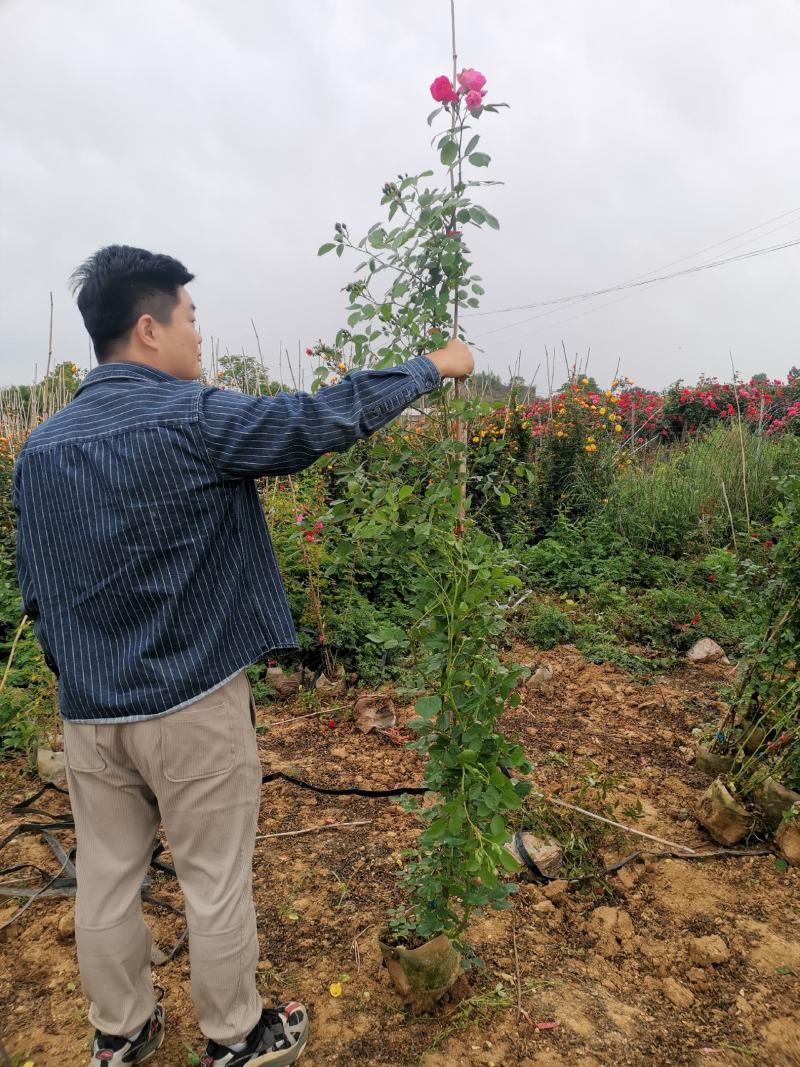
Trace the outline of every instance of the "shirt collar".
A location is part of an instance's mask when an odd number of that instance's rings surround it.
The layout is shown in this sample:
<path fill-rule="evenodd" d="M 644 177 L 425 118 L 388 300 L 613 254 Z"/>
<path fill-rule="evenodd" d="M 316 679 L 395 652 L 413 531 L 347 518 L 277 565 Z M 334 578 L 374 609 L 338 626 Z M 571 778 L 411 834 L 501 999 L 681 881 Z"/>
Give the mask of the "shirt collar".
<path fill-rule="evenodd" d="M 114 379 L 133 380 L 168 381 L 177 382 L 182 380 L 156 368 L 138 363 L 128 362 L 112 362 L 98 365 L 89 371 L 74 394 L 76 396 L 88 386 Z"/>

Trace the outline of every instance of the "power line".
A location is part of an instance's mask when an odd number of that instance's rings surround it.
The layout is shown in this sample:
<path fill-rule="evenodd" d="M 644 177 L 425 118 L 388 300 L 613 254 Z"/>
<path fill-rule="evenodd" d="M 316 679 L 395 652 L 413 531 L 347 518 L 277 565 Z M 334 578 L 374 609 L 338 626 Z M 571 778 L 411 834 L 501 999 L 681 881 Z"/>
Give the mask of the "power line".
<path fill-rule="evenodd" d="M 761 230 L 765 227 L 800 213 L 799 207 L 781 214 L 697 251 L 662 265 L 642 274 L 638 274 L 620 284 L 625 284 L 643 279 L 712 250 L 723 246 L 743 236 Z M 548 300 L 492 310 L 468 313 L 472 317 L 506 313 L 514 311 L 547 306 L 574 300 L 586 294 L 577 294 Z M 735 247 L 733 251 L 790 225 L 799 220 L 791 219 L 790 220 Z"/>
<path fill-rule="evenodd" d="M 577 294 L 537 304 L 532 304 L 508 310 L 521 310 L 525 307 L 551 307 L 556 304 L 568 306 L 595 297 L 628 289 L 636 289 L 679 277 L 715 268 L 729 263 L 757 257 L 800 245 L 800 238 L 790 241 L 747 252 L 650 278 L 622 283 L 602 289 Z M 504 325 L 474 336 L 478 339 L 522 325 L 548 314 L 553 314 L 552 310 Z"/>

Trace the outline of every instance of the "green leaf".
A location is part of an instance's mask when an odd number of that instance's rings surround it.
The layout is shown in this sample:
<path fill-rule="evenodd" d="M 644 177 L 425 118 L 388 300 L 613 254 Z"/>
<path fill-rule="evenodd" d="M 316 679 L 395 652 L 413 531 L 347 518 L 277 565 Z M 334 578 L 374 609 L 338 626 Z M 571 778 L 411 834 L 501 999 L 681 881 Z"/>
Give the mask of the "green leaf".
<path fill-rule="evenodd" d="M 443 165 L 450 166 L 456 160 L 458 153 L 458 147 L 455 141 L 451 139 L 447 139 L 442 146 L 440 153 L 440 159 Z"/>
<path fill-rule="evenodd" d="M 477 145 L 480 139 L 479 135 L 475 134 L 468 143 L 464 152 L 464 156 L 468 156 L 473 152 Z"/>
<path fill-rule="evenodd" d="M 501 492 L 499 496 L 500 501 L 501 505 L 505 507 L 509 505 L 511 501 L 510 495 L 506 492 Z"/>
<path fill-rule="evenodd" d="M 484 167 L 489 165 L 491 158 L 487 153 L 475 152 L 468 156 L 469 162 L 476 167 Z"/>
<path fill-rule="evenodd" d="M 442 699 L 438 696 L 427 696 L 419 698 L 416 702 L 415 707 L 416 714 L 423 719 L 432 719 L 438 714 L 442 706 Z"/>
<path fill-rule="evenodd" d="M 330 251 L 335 247 L 335 243 L 329 242 L 331 243 L 326 243 L 320 246 L 318 250 L 318 256 L 322 256 Z"/>
<path fill-rule="evenodd" d="M 775 868 L 780 872 L 785 874 L 788 870 L 788 863 L 783 857 L 779 857 L 775 859 Z"/>
<path fill-rule="evenodd" d="M 492 215 L 488 212 L 485 212 L 487 225 L 495 230 L 499 230 L 500 227 L 499 222 L 496 217 Z"/>
<path fill-rule="evenodd" d="M 409 497 L 413 492 L 413 488 L 408 485 L 404 485 L 399 488 L 398 494 L 398 500 L 402 501 Z"/>
<path fill-rule="evenodd" d="M 495 814 L 492 818 L 490 824 L 490 832 L 492 836 L 500 836 L 505 831 L 505 822 L 501 815 Z"/>

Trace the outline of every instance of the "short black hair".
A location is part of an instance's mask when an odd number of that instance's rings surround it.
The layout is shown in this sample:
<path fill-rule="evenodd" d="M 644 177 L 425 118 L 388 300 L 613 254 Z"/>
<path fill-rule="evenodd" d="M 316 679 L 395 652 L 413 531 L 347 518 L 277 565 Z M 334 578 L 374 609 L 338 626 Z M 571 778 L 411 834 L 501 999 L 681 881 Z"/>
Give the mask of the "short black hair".
<path fill-rule="evenodd" d="M 97 251 L 75 270 L 71 276 L 73 294 L 77 294 L 77 304 L 93 344 L 98 362 L 102 362 L 110 356 L 116 343 L 130 333 L 141 315 L 149 314 L 162 323 L 168 323 L 179 300 L 178 288 L 195 278 L 181 262 L 169 256 L 126 245 L 110 245 Z"/>

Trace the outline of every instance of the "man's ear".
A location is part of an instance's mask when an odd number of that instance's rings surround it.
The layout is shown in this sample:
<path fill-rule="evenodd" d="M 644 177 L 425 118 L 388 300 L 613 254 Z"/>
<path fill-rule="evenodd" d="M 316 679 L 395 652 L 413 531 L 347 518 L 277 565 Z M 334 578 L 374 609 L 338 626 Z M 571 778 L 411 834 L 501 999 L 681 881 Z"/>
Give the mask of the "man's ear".
<path fill-rule="evenodd" d="M 138 320 L 134 328 L 134 333 L 138 341 L 147 348 L 153 349 L 157 348 L 157 343 L 155 333 L 155 321 L 151 315 L 147 314 L 143 314 Z"/>

